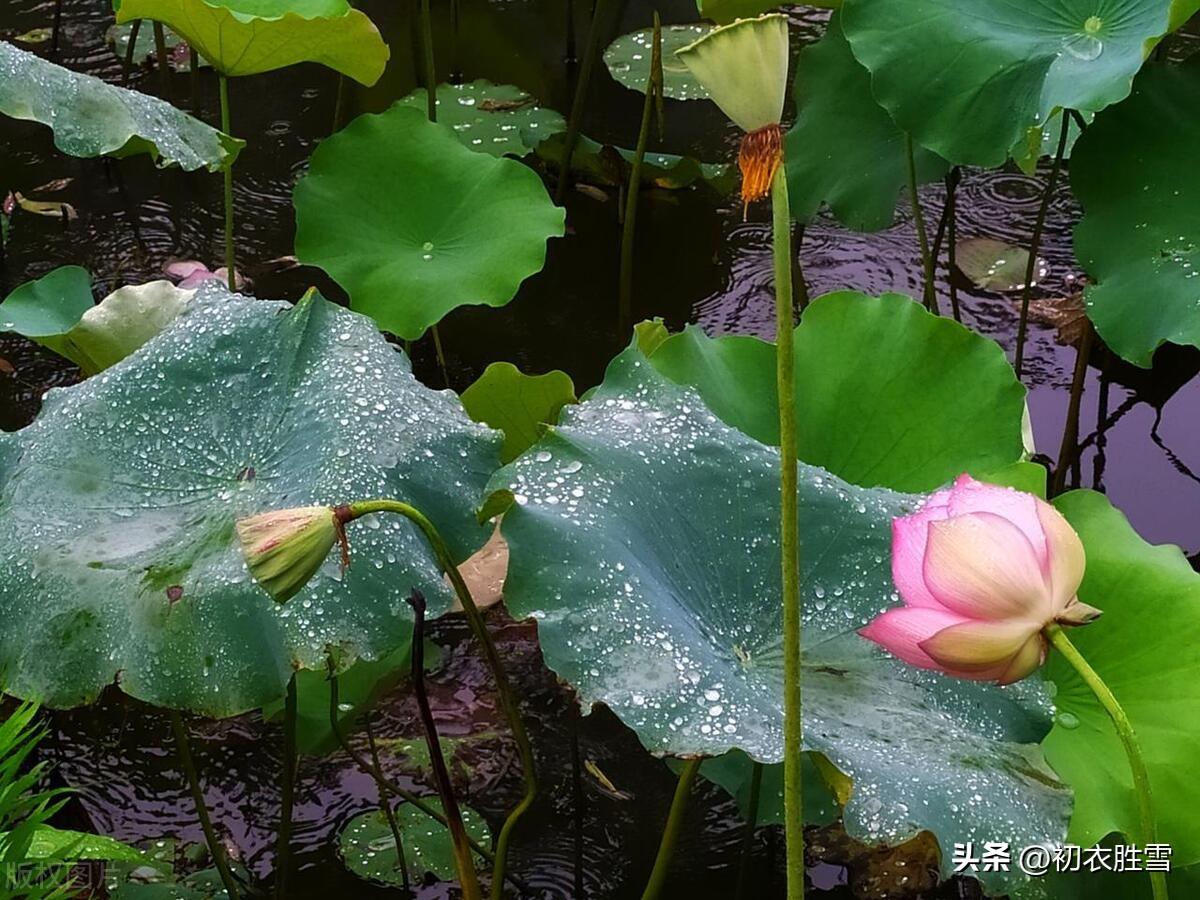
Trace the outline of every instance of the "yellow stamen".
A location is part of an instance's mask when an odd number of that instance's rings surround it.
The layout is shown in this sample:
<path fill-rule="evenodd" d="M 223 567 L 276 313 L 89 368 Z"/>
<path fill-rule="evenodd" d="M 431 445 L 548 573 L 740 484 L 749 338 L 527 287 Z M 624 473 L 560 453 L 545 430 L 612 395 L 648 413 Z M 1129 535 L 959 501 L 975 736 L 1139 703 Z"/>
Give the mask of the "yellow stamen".
<path fill-rule="evenodd" d="M 743 201 L 744 213 L 749 204 L 768 195 L 777 170 L 782 160 L 782 130 L 779 124 L 775 123 L 745 134 L 740 145 L 739 164 L 742 175 L 741 197 Z"/>

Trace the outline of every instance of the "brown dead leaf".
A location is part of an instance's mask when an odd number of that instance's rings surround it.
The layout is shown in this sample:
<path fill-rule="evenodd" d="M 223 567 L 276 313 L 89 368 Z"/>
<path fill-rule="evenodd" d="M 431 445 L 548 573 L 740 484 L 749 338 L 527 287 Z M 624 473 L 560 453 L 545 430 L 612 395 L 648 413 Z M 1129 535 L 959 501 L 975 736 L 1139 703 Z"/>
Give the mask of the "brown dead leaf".
<path fill-rule="evenodd" d="M 1087 318 L 1082 291 L 1066 297 L 1042 298 L 1031 299 L 1029 305 L 1029 316 L 1032 321 L 1056 328 L 1056 342 L 1061 345 L 1078 346 L 1089 324 Z"/>
<path fill-rule="evenodd" d="M 39 193 L 56 192 L 64 189 L 74 182 L 74 178 L 70 177 L 64 177 L 62 178 L 54 179 L 39 186 L 33 189 L 33 193 Z"/>
<path fill-rule="evenodd" d="M 940 880 L 939 873 L 940 852 L 937 841 L 930 832 L 922 831 L 915 838 L 893 847 L 877 847 L 864 844 L 847 835 L 840 822 L 820 828 L 809 829 L 808 854 L 820 861 L 846 867 L 853 896 L 865 900 L 903 900 L 917 897 L 937 886 Z"/>
<path fill-rule="evenodd" d="M 458 567 L 477 608 L 482 609 L 493 606 L 502 600 L 509 558 L 509 548 L 497 524 L 491 536 L 483 546 Z M 451 612 L 463 612 L 463 607 L 456 597 Z"/>
<path fill-rule="evenodd" d="M 15 374 L 16 371 L 14 366 L 6 359 L 0 357 L 0 373 L 7 374 Z"/>
<path fill-rule="evenodd" d="M 484 111 L 507 111 L 520 109 L 533 103 L 535 99 L 531 96 L 527 95 L 521 98 L 513 100 L 505 100 L 490 98 L 484 100 L 478 104 L 477 108 Z"/>

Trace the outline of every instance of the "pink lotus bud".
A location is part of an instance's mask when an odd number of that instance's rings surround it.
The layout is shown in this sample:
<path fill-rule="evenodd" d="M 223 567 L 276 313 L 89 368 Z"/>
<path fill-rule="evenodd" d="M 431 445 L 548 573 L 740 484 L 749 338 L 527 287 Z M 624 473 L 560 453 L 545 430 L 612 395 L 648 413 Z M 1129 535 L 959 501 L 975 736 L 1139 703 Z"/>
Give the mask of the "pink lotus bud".
<path fill-rule="evenodd" d="M 1054 507 L 1031 494 L 983 484 L 964 474 L 950 488 L 933 493 L 917 513 L 893 520 L 892 574 L 904 605 L 881 613 L 859 633 L 908 663 L 963 678 L 1007 684 L 1028 676 L 1044 662 L 1047 644 L 1041 630 L 1048 624 L 1081 625 L 1096 619 L 1101 611 L 1080 602 L 1076 596 L 1085 568 L 1085 551 L 1076 533 Z"/>
<path fill-rule="evenodd" d="M 245 559 L 254 579 L 279 602 L 283 603 L 301 590 L 318 570 L 336 541 L 343 540 L 343 564 L 346 560 L 342 521 L 332 507 L 312 506 L 271 511 L 240 520 L 235 525 Z"/>

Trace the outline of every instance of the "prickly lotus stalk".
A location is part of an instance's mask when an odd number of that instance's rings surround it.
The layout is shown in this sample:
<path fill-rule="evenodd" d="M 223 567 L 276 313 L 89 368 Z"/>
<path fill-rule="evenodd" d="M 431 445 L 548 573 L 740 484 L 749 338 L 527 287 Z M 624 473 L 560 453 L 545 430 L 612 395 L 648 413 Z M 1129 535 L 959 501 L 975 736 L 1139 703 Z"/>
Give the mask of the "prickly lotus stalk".
<path fill-rule="evenodd" d="M 276 601 L 283 603 L 300 591 L 316 573 L 337 541 L 343 545 L 343 565 L 346 561 L 346 545 L 342 521 L 330 506 L 310 506 L 271 511 L 240 520 L 235 525 L 246 563 L 253 577 Z"/>

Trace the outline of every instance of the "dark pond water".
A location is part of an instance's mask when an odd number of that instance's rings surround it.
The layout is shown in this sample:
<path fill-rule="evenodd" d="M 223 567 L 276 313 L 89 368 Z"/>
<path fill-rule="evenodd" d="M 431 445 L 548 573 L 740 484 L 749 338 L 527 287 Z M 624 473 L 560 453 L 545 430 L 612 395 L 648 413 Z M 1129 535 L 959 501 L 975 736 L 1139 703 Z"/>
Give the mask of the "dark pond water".
<path fill-rule="evenodd" d="M 515 841 L 513 867 L 532 898 L 576 896 L 619 898 L 641 896 L 674 780 L 611 715 L 600 711 L 578 723 L 579 756 L 596 763 L 628 797 L 617 797 L 586 773 L 577 788 L 572 768 L 572 700 L 542 664 L 531 627 L 493 614 L 503 651 L 524 695 L 544 786 L 542 799 Z M 147 160 L 77 160 L 57 155 L 45 128 L 0 119 L 0 189 L 72 204 L 79 216 L 71 223 L 19 213 L 14 217 L 0 294 L 61 264 L 79 264 L 94 274 L 98 297 L 123 284 L 151 280 L 169 259 L 198 258 L 216 266 L 221 252 L 220 182 L 215 176 L 156 170 Z M 1194 426 L 1200 406 L 1200 353 L 1162 352 L 1153 371 L 1133 370 L 1097 348 L 1090 359 L 1080 427 L 1083 450 L 1068 483 L 1105 489 L 1146 538 L 1200 552 L 1200 435 Z M 453 388 L 463 389 L 493 360 L 508 359 L 530 372 L 563 367 L 582 389 L 598 381 L 608 360 L 628 341 L 615 322 L 619 233 L 616 192 L 587 190 L 568 197 L 568 237 L 551 243 L 547 265 L 504 310 L 461 308 L 441 324 Z M 635 317 L 662 316 L 673 328 L 694 320 L 713 333 L 773 334 L 773 307 L 769 228 L 760 209 L 743 222 L 739 203 L 703 187 L 680 191 L 646 190 L 639 219 Z M 337 90 L 336 76 L 313 65 L 232 82 L 233 132 L 250 141 L 236 168 L 237 254 L 257 296 L 297 299 L 311 283 L 333 298 L 340 292 L 317 271 L 292 265 L 291 190 L 317 143 L 330 132 Z M 55 715 L 47 750 L 60 779 L 79 790 L 71 814 L 88 826 L 132 841 L 169 834 L 200 838 L 176 765 L 165 717 L 114 694 L 92 709 Z M 576 68 L 564 60 L 570 3 L 517 0 L 461 0 L 459 31 L 452 32 L 447 3 L 434 4 L 440 75 L 518 84 L 552 108 L 568 111 Z M 194 723 L 196 748 L 215 815 L 251 871 L 269 874 L 278 797 L 277 729 L 251 716 L 223 723 Z M 296 898 L 395 896 L 345 874 L 335 854 L 335 834 L 350 817 L 375 805 L 375 787 L 339 754 L 303 765 L 296 837 L 303 877 L 294 879 Z M 840 288 L 919 294 L 920 267 L 914 228 L 903 208 L 894 227 L 873 235 L 852 234 L 823 219 L 807 227 L 800 258 L 813 295 Z M 741 826 L 732 802 L 711 789 L 692 807 L 671 896 L 730 897 L 736 878 Z M 1043 179 L 1013 171 L 965 171 L 959 197 L 958 236 L 1028 241 Z M 448 649 L 431 685 L 440 726 L 452 735 L 488 731 L 496 722 L 495 703 L 484 670 L 457 623 L 442 623 L 434 634 Z M 1027 352 L 1026 380 L 1037 448 L 1056 458 L 1076 351 L 1056 344 L 1054 328 L 1034 322 Z M 35 416 L 44 388 L 77 378 L 57 358 L 14 336 L 0 335 L 0 354 L 16 371 L 0 375 L 0 428 L 19 429 Z M 375 88 L 350 93 L 353 111 L 379 111 L 415 87 L 413 3 L 367 0 L 359 4 L 379 24 L 394 53 L 388 72 Z M 65 0 L 58 62 L 118 82 L 123 68 L 104 38 L 112 16 L 109 0 Z M 667 136 L 660 148 L 719 162 L 733 157 L 737 135 L 711 104 L 667 101 Z M 473 745 L 470 801 L 497 821 L 520 794 L 513 748 L 501 740 Z M 630 147 L 635 141 L 642 97 L 615 84 L 601 66 L 595 73 L 584 130 L 591 137 Z M 1058 298 L 1078 291 L 1081 275 L 1071 252 L 1071 230 L 1079 212 L 1064 182 L 1052 204 L 1043 251 L 1048 268 L 1037 295 Z M 866 882 L 891 875 L 886 858 L 867 865 L 835 835 L 823 836 L 825 863 L 812 871 L 828 897 L 902 896 Z M 1016 300 L 959 284 L 964 320 L 1011 351 L 1016 327 Z M 781 890 L 778 833 L 764 828 L 758 835 L 751 896 L 777 896 Z M 0 6 L 0 39 L 50 24 L 52 0 L 5 0 Z M 168 98 L 211 122 L 216 120 L 215 80 L 204 71 L 194 89 L 186 74 L 171 75 Z M 383 736 L 417 735 L 414 711 L 405 696 L 384 703 L 376 729 Z M 819 37 L 826 13 L 799 7 L 791 12 L 796 42 Z M 652 4 L 628 0 L 608 37 L 647 25 Z M 443 386 L 431 348 L 414 348 L 418 373 L 433 387 Z M 692 0 L 657 3 L 666 23 L 695 19 Z M 929 220 L 937 222 L 945 192 L 936 184 L 920 193 Z M 143 92 L 162 93 L 157 73 L 143 68 L 131 80 Z M 963 882 L 921 896 L 971 897 L 976 889 Z M 937 284 L 942 309 L 949 309 L 949 282 L 943 265 Z M 574 2 L 581 47 L 590 3 Z M 62 177 L 73 181 L 53 194 L 35 188 Z M 1172 52 L 1191 53 L 1197 42 L 1184 38 Z M 420 896 L 444 896 L 447 888 L 434 885 Z"/>

